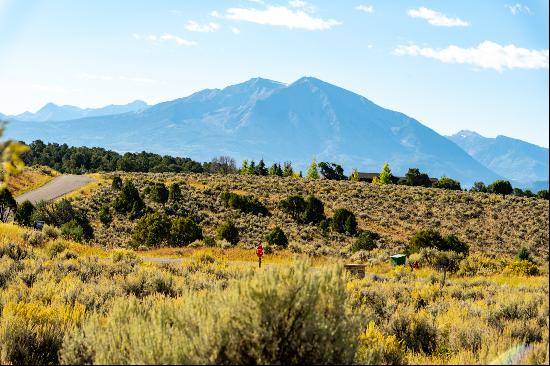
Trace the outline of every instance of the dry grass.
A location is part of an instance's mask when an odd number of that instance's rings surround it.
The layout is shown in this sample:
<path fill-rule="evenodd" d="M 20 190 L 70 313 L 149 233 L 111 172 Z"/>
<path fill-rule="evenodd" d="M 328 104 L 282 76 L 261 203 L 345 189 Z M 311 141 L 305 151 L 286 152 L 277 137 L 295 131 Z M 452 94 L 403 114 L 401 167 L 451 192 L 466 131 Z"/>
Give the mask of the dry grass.
<path fill-rule="evenodd" d="M 8 182 L 8 188 L 14 196 L 18 196 L 24 193 L 38 188 L 44 185 L 60 173 L 48 167 L 40 166 L 34 166 L 32 167 L 25 167 L 23 171 L 19 174 L 14 176 L 11 176 Z"/>

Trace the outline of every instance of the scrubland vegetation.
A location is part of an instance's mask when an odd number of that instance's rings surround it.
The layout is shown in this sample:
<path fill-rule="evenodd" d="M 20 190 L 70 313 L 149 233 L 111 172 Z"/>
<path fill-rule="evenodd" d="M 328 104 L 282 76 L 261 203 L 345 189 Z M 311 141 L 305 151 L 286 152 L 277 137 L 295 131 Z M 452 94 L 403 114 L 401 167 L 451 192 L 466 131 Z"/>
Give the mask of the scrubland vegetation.
<path fill-rule="evenodd" d="M 0 224 L 0 362 L 5 363 L 265 363 L 358 363 L 366 364 L 443 363 L 488 363 L 511 354 L 518 362 L 541 364 L 548 362 L 548 275 L 528 276 L 506 269 L 513 260 L 495 260 L 476 254 L 470 255 L 441 287 L 441 273 L 424 262 L 418 271 L 405 266 L 392 267 L 385 261 L 369 266 L 365 279 L 353 278 L 338 264 L 311 265 L 280 252 L 272 255 L 287 259 L 259 270 L 246 262 L 230 262 L 219 249 L 197 249 L 181 264 L 145 264 L 136 252 L 123 249 L 103 250 L 59 238 L 52 227 L 40 239 L 31 238 L 39 233 L 10 224 Z"/>
<path fill-rule="evenodd" d="M 111 173 L 102 175 L 88 190 L 54 202 L 13 206 L 10 191 L 4 188 L 0 201 L 0 214 L 16 223 L 0 223 L 0 363 L 11 364 L 245 364 L 326 364 L 475 364 L 498 363 L 549 364 L 548 200 L 511 195 L 507 183 L 493 184 L 489 192 L 462 192 L 458 182 L 445 177 L 438 180 L 440 189 L 428 185 L 428 177 L 414 171 L 406 178 L 415 184 L 396 184 L 387 164 L 373 185 L 344 177 L 340 165 L 313 162 L 304 180 L 287 164 L 268 167 L 247 162 L 246 174 Z M 358 278 L 343 270 L 343 263 L 365 263 L 366 278 Z M 408 265 L 391 266 L 389 257 L 400 252 L 408 254 Z M 265 249 L 264 265 L 258 269 L 253 248 L 263 242 Z M 216 170 L 235 163 L 218 158 Z M 37 220 L 46 223 L 41 231 L 30 228 Z M 147 157 L 138 154 L 129 160 Z"/>

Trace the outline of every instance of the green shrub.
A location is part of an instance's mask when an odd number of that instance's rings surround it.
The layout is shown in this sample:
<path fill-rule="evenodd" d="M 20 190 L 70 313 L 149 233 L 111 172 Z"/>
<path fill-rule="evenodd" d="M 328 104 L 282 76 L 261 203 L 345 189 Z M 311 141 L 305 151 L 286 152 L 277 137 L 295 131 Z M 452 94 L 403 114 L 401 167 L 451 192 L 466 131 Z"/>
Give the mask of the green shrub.
<path fill-rule="evenodd" d="M 10 191 L 4 186 L 0 186 L 0 222 L 7 222 L 11 218 L 12 214 L 16 212 L 17 208 L 17 204 Z"/>
<path fill-rule="evenodd" d="M 218 237 L 219 239 L 223 239 L 227 241 L 233 245 L 235 245 L 239 242 L 240 238 L 239 235 L 239 231 L 238 229 L 232 221 L 225 221 L 218 229 Z"/>
<path fill-rule="evenodd" d="M 355 361 L 357 364 L 372 365 L 403 365 L 407 364 L 406 353 L 406 349 L 401 341 L 399 341 L 395 335 L 386 336 L 378 329 L 372 320 L 368 325 L 366 331 L 359 336 L 359 345 Z"/>
<path fill-rule="evenodd" d="M 203 239 L 202 230 L 194 221 L 189 218 L 183 217 L 176 217 L 172 222 L 170 232 L 170 244 L 177 246 L 185 246 L 191 243 L 196 240 Z"/>
<path fill-rule="evenodd" d="M 169 197 L 168 197 L 170 201 L 176 202 L 182 199 L 182 194 L 180 186 L 178 183 L 174 183 L 170 185 L 169 190 Z"/>
<path fill-rule="evenodd" d="M 220 195 L 220 199 L 225 203 L 225 205 L 234 209 L 237 209 L 245 213 L 251 213 L 255 215 L 261 214 L 263 215 L 267 215 L 268 211 L 266 207 L 258 200 L 255 197 L 239 195 L 231 192 L 224 192 Z"/>
<path fill-rule="evenodd" d="M 77 241 L 79 242 L 84 240 L 84 230 L 74 219 L 62 225 L 60 229 L 61 229 L 61 236 L 66 239 Z"/>
<path fill-rule="evenodd" d="M 156 183 L 154 184 L 149 186 L 149 193 L 148 191 L 149 196 L 152 200 L 156 202 L 164 205 L 168 200 L 169 195 L 169 191 L 163 183 Z"/>
<path fill-rule="evenodd" d="M 29 256 L 29 252 L 24 248 L 18 244 L 10 242 L 1 246 L 0 247 L 0 258 L 4 256 L 6 256 L 10 258 L 15 261 L 19 261 L 28 257 Z"/>
<path fill-rule="evenodd" d="M 47 237 L 43 232 L 35 230 L 32 230 L 27 237 L 26 240 L 32 247 L 41 246 L 47 239 Z"/>
<path fill-rule="evenodd" d="M 442 251 L 451 251 L 465 255 L 468 255 L 469 251 L 469 246 L 461 241 L 454 235 L 448 235 L 444 237 L 436 230 L 432 229 L 427 229 L 416 232 L 411 238 L 406 248 L 406 253 L 409 255 L 413 253 L 418 253 L 423 248 L 433 248 Z"/>
<path fill-rule="evenodd" d="M 305 209 L 302 215 L 302 222 L 306 224 L 318 224 L 325 219 L 324 210 L 324 205 L 322 201 L 314 196 L 310 194 L 305 200 Z"/>
<path fill-rule="evenodd" d="M 113 206 L 116 211 L 120 213 L 131 213 L 132 217 L 139 217 L 143 212 L 145 205 L 137 190 L 134 185 L 131 181 L 126 181 L 121 188 L 120 192 L 113 202 Z"/>
<path fill-rule="evenodd" d="M 83 238 L 85 239 L 89 239 L 93 238 L 93 229 L 89 221 L 86 210 L 73 207 L 72 203 L 68 199 L 63 199 L 58 202 L 41 202 L 37 203 L 31 217 L 31 221 L 43 221 L 47 224 L 59 227 L 74 220 L 82 228 Z"/>
<path fill-rule="evenodd" d="M 133 228 L 132 235 L 132 244 L 134 247 L 138 247 L 142 245 L 149 247 L 156 247 L 168 242 L 170 237 L 171 222 L 168 216 L 162 213 L 149 213 L 142 217 Z"/>
<path fill-rule="evenodd" d="M 332 230 L 339 233 L 343 233 L 354 236 L 357 232 L 357 224 L 355 216 L 352 212 L 346 209 L 341 208 L 335 210 L 332 218 L 331 225 Z"/>
<path fill-rule="evenodd" d="M 450 178 L 443 176 L 433 183 L 433 188 L 438 188 L 450 190 L 461 190 L 461 186 L 459 182 Z"/>
<path fill-rule="evenodd" d="M 298 195 L 293 195 L 295 196 L 290 196 L 284 199 L 279 202 L 279 206 L 283 211 L 291 216 L 295 221 L 300 222 L 302 218 L 302 215 L 306 208 L 306 203 L 303 197 Z"/>
<path fill-rule="evenodd" d="M 276 245 L 285 248 L 288 246 L 288 240 L 285 234 L 281 228 L 277 226 L 268 234 L 266 239 L 269 244 L 272 245 Z"/>
<path fill-rule="evenodd" d="M 528 261 L 534 263 L 534 261 L 529 252 L 527 248 L 523 247 L 522 246 L 516 255 L 516 259 L 522 261 Z"/>
<path fill-rule="evenodd" d="M 30 227 L 33 223 L 31 219 L 32 214 L 34 210 L 34 206 L 30 201 L 26 200 L 20 204 L 17 208 L 17 210 L 15 216 L 15 221 L 20 225 Z"/>
<path fill-rule="evenodd" d="M 374 249 L 377 248 L 377 244 L 375 242 L 377 236 L 378 235 L 370 232 L 362 232 L 354 242 L 351 247 L 352 253 L 356 253 L 360 250 L 364 250 L 369 251 Z"/>
<path fill-rule="evenodd" d="M 114 178 L 113 176 L 111 187 L 115 190 L 120 190 L 122 186 L 122 180 L 119 176 L 115 176 Z"/>
<path fill-rule="evenodd" d="M 509 181 L 503 180 L 496 180 L 496 181 L 490 184 L 487 188 L 488 188 L 488 192 L 496 194 L 502 194 L 503 196 L 508 195 L 513 193 L 513 189 L 511 184 Z"/>
<path fill-rule="evenodd" d="M 102 206 L 99 212 L 99 219 L 104 226 L 107 227 L 110 225 L 113 219 L 111 214 L 109 206 Z"/>

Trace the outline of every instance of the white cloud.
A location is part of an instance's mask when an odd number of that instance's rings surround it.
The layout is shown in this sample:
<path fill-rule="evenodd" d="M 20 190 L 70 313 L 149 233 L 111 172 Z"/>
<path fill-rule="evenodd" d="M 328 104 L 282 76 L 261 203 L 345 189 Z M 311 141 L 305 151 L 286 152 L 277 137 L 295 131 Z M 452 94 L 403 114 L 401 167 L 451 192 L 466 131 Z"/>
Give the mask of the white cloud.
<path fill-rule="evenodd" d="M 510 12 L 514 15 L 518 14 L 523 12 L 531 15 L 532 14 L 533 14 L 529 7 L 519 3 L 515 3 L 517 4 L 509 5 L 505 5 L 505 7 L 509 9 Z"/>
<path fill-rule="evenodd" d="M 231 29 L 232 33 L 236 34 L 240 34 L 241 32 L 239 28 L 235 27 L 231 27 Z"/>
<path fill-rule="evenodd" d="M 184 26 L 186 30 L 193 32 L 214 32 L 218 30 L 219 30 L 220 26 L 218 23 L 212 22 L 207 23 L 202 25 L 195 21 L 188 21 L 186 25 Z"/>
<path fill-rule="evenodd" d="M 33 91 L 37 92 L 58 93 L 66 93 L 70 91 L 77 91 L 75 90 L 69 90 L 66 88 L 57 85 L 39 84 L 33 84 L 30 86 Z"/>
<path fill-rule="evenodd" d="M 408 15 L 413 18 L 419 18 L 427 20 L 429 24 L 436 26 L 455 27 L 466 27 L 470 25 L 467 21 L 462 20 L 459 18 L 450 18 L 443 14 L 425 7 L 421 7 L 418 9 L 411 9 L 408 11 Z"/>
<path fill-rule="evenodd" d="M 279 26 L 286 27 L 290 29 L 321 30 L 329 29 L 342 23 L 333 19 L 325 19 L 314 17 L 308 13 L 308 9 L 290 9 L 284 6 L 274 6 L 268 5 L 265 9 L 261 10 L 252 8 L 230 8 L 226 10 L 225 15 L 218 12 L 212 12 L 210 15 L 238 21 L 244 21 L 264 25 Z"/>
<path fill-rule="evenodd" d="M 374 11 L 374 7 L 371 5 L 359 5 L 355 8 L 358 10 L 368 13 L 373 13 Z"/>
<path fill-rule="evenodd" d="M 143 38 L 146 42 L 147 41 L 154 43 L 159 42 L 170 41 L 175 43 L 179 46 L 195 46 L 197 43 L 193 41 L 190 41 L 174 35 L 168 33 L 164 33 L 162 36 L 158 36 L 153 34 L 147 35 L 147 36 Z M 140 39 L 142 37 L 140 37 L 136 39 Z"/>
<path fill-rule="evenodd" d="M 507 69 L 549 69 L 549 49 L 533 50 L 517 47 L 513 44 L 502 46 L 496 43 L 489 41 L 484 41 L 476 47 L 470 48 L 462 48 L 455 45 L 452 45 L 442 49 L 427 48 L 423 48 L 417 45 L 399 46 L 394 50 L 394 54 L 401 56 L 420 56 L 435 59 L 445 63 L 467 64 L 486 69 L 492 69 L 501 72 Z"/>
<path fill-rule="evenodd" d="M 302 0 L 291 0 L 290 2 L 289 0 L 289 5 L 294 8 L 302 8 L 306 6 L 307 4 L 308 3 Z"/>
<path fill-rule="evenodd" d="M 109 76 L 101 75 L 90 74 L 88 73 L 84 73 L 79 75 L 79 78 L 87 80 L 99 80 L 108 81 L 113 80 L 113 77 Z"/>

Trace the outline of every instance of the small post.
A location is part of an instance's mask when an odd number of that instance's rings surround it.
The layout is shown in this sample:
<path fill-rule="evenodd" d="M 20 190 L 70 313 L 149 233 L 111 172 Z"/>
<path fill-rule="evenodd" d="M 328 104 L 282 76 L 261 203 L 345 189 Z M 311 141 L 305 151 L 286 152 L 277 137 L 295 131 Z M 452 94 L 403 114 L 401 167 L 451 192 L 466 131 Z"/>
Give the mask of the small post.
<path fill-rule="evenodd" d="M 261 262 L 264 250 L 263 251 L 263 246 L 260 244 L 256 249 L 256 253 L 258 257 L 259 261 L 259 268 L 261 268 Z"/>

